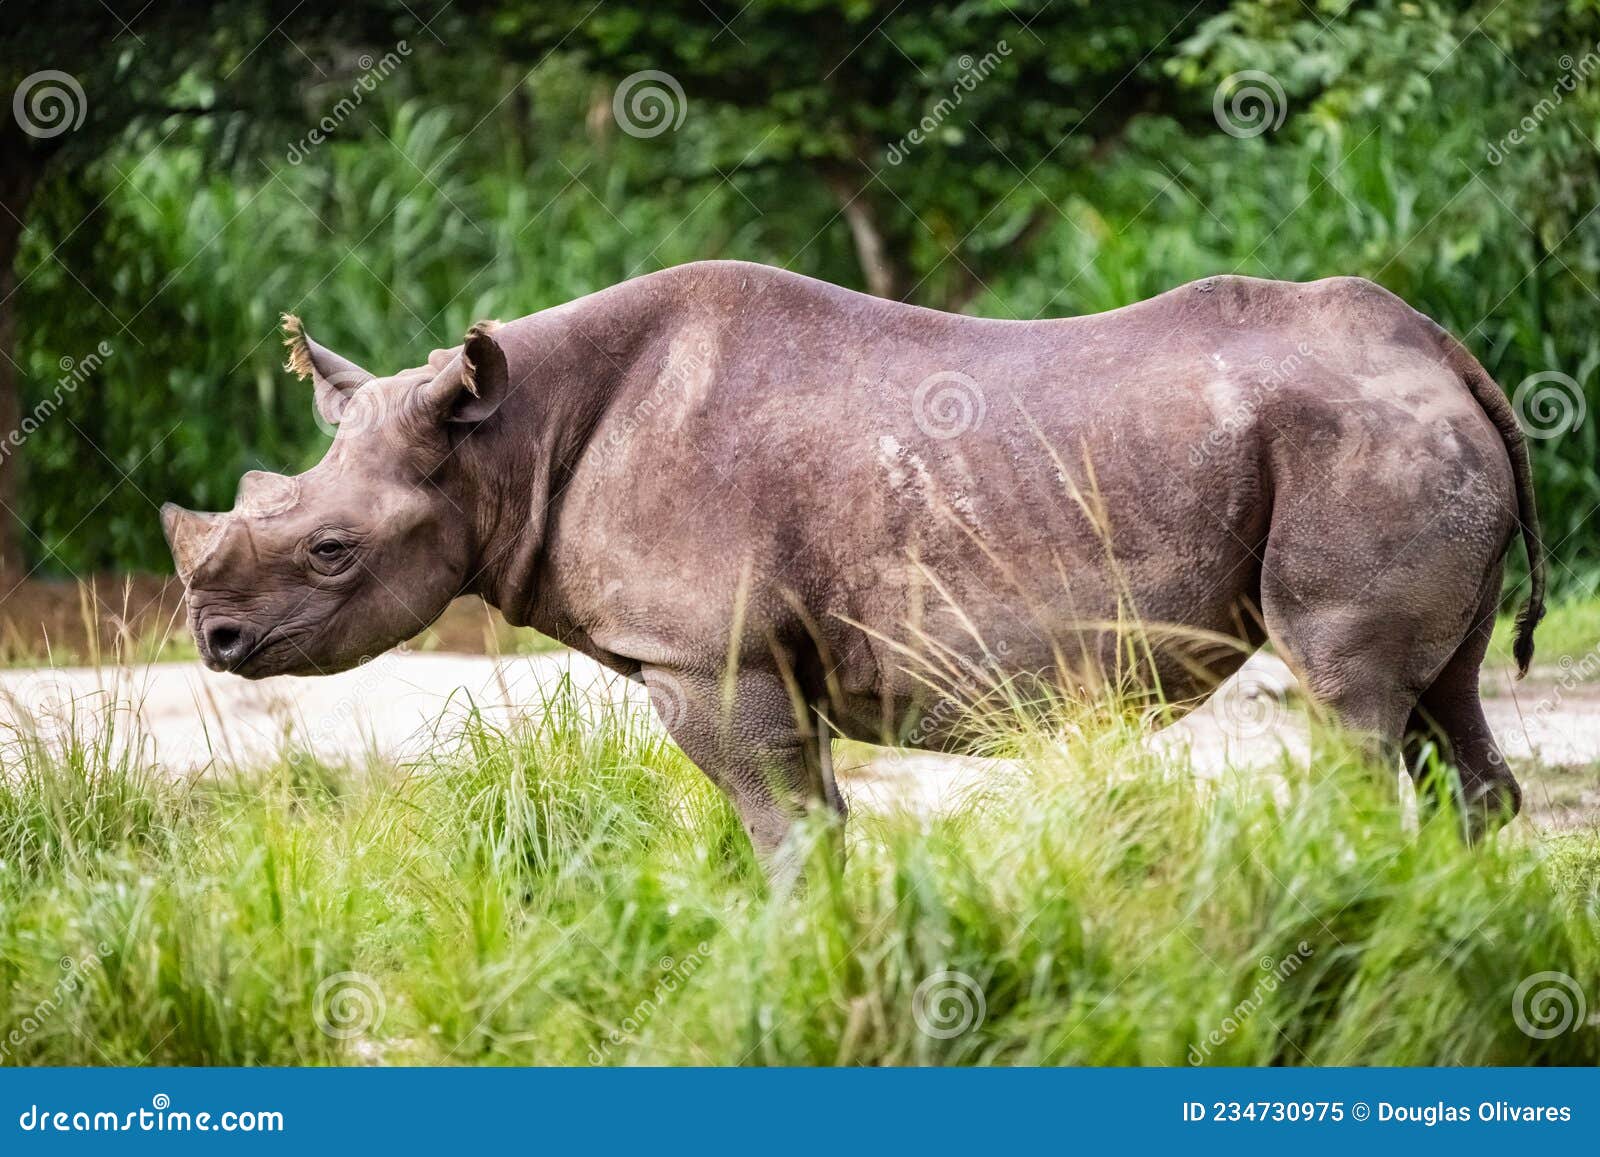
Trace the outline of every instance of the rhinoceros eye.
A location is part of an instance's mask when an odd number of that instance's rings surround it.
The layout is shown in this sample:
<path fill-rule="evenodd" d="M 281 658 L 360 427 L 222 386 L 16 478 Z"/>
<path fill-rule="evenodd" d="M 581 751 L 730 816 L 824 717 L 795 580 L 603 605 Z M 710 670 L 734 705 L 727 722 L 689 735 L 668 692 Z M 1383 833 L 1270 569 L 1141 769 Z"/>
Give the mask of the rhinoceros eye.
<path fill-rule="evenodd" d="M 312 543 L 309 549 L 310 563 L 313 569 L 330 576 L 344 570 L 353 556 L 349 545 L 341 539 L 333 537 L 323 537 Z"/>

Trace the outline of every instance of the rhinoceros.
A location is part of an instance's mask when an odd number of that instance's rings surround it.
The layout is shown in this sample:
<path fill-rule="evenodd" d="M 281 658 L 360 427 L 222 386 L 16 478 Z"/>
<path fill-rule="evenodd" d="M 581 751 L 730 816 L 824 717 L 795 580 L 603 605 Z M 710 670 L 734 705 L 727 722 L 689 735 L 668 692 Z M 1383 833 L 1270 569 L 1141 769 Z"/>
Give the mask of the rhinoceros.
<path fill-rule="evenodd" d="M 1516 624 L 1514 657 L 1525 672 L 1544 599 L 1544 563 L 1526 446 L 1510 403 L 1478 362 L 1441 327 L 1374 283 L 1347 276 L 1302 284 L 1217 275 L 1102 315 L 1022 322 L 954 315 L 883 300 L 764 265 L 713 260 L 659 271 L 508 323 L 481 323 L 419 367 L 379 377 L 323 347 L 286 315 L 289 369 L 313 382 L 318 411 L 338 428 L 324 459 L 298 477 L 247 473 L 232 513 L 161 512 L 205 663 L 248 677 L 336 672 L 416 634 L 465 593 L 642 683 L 675 742 L 730 797 L 759 855 L 777 871 L 807 811 L 844 815 L 829 756 L 831 737 L 934 748 L 971 742 L 956 701 L 976 688 L 1135 686 L 1177 709 L 1200 700 L 1268 640 L 1319 705 L 1380 752 L 1444 750 L 1469 813 L 1508 819 L 1521 801 L 1479 705 L 1478 681 L 1502 587 L 1502 559 L 1519 531 L 1528 553 L 1531 592 Z"/>

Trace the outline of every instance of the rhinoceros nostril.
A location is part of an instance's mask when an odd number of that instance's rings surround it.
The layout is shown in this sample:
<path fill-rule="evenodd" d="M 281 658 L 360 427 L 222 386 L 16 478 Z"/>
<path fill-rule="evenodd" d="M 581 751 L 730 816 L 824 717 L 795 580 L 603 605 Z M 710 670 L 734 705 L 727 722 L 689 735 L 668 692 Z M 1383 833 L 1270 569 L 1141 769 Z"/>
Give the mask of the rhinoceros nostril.
<path fill-rule="evenodd" d="M 209 658 L 217 665 L 226 669 L 234 669 L 250 652 L 254 643 L 253 635 L 239 624 L 225 622 L 213 624 L 206 628 L 205 635 L 206 650 Z"/>

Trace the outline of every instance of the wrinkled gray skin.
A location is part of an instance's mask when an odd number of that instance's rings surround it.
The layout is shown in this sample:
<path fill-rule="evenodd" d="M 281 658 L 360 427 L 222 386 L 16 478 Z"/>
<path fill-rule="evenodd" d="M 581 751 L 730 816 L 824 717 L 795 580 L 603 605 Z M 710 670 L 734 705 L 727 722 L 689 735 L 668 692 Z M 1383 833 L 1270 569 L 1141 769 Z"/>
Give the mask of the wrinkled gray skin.
<path fill-rule="evenodd" d="M 1391 751 L 1441 741 L 1478 816 L 1509 815 L 1520 801 L 1478 704 L 1478 680 L 1510 541 L 1523 528 L 1535 579 L 1517 650 L 1525 666 L 1541 604 L 1543 569 L 1524 445 L 1505 398 L 1460 344 L 1388 292 L 1357 278 L 1297 284 L 1218 276 L 1100 316 L 1033 322 L 988 321 L 891 303 L 760 265 L 713 261 L 669 269 L 502 326 L 476 326 L 463 347 L 435 352 L 427 366 L 378 379 L 292 331 L 291 366 L 313 378 L 323 416 L 342 425 L 324 461 L 296 479 L 248 475 L 233 515 L 162 511 L 205 661 L 249 677 L 340 671 L 413 635 L 464 592 L 642 682 L 680 747 L 729 794 L 768 867 L 786 871 L 795 819 L 812 807 L 843 813 L 822 734 L 945 748 L 962 742 L 955 704 L 996 685 L 1085 687 L 1109 677 L 1159 690 L 1169 703 L 1198 700 L 1268 638 L 1335 718 Z M 1156 664 L 1129 663 L 1111 628 L 1122 612 L 1145 622 Z"/>

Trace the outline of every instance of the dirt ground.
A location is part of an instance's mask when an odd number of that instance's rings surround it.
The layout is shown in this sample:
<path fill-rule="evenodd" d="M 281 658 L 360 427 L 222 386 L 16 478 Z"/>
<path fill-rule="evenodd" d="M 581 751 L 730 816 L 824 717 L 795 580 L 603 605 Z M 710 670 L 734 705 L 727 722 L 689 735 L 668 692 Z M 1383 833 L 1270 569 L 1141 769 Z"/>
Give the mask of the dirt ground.
<path fill-rule="evenodd" d="M 327 761 L 357 761 L 369 755 L 402 761 L 424 753 L 466 710 L 479 709 L 491 723 L 503 724 L 519 713 L 536 713 L 566 679 L 586 704 L 628 703 L 645 710 L 643 689 L 568 651 L 493 657 L 403 650 L 389 653 L 356 670 L 316 680 L 281 677 L 254 682 L 211 672 L 191 661 L 94 668 L 0 670 L 0 725 L 25 712 L 48 737 L 68 719 L 110 721 L 122 737 L 140 734 L 149 754 L 176 776 L 226 767 L 250 767 L 290 751 L 313 751 Z M 1555 668 L 1516 684 L 1498 668 L 1485 672 L 1488 717 L 1526 789 L 1528 818 L 1541 830 L 1556 831 L 1600 826 L 1600 686 L 1570 685 Z M 1209 776 L 1255 771 L 1269 781 L 1287 752 L 1303 761 L 1308 751 L 1307 721 L 1293 677 L 1279 659 L 1258 654 L 1200 710 L 1149 738 L 1155 748 L 1189 748 L 1198 774 Z M 957 807 L 964 795 L 996 770 L 987 760 L 843 744 L 838 757 L 840 779 L 854 806 L 877 810 L 905 807 L 921 812 Z"/>

